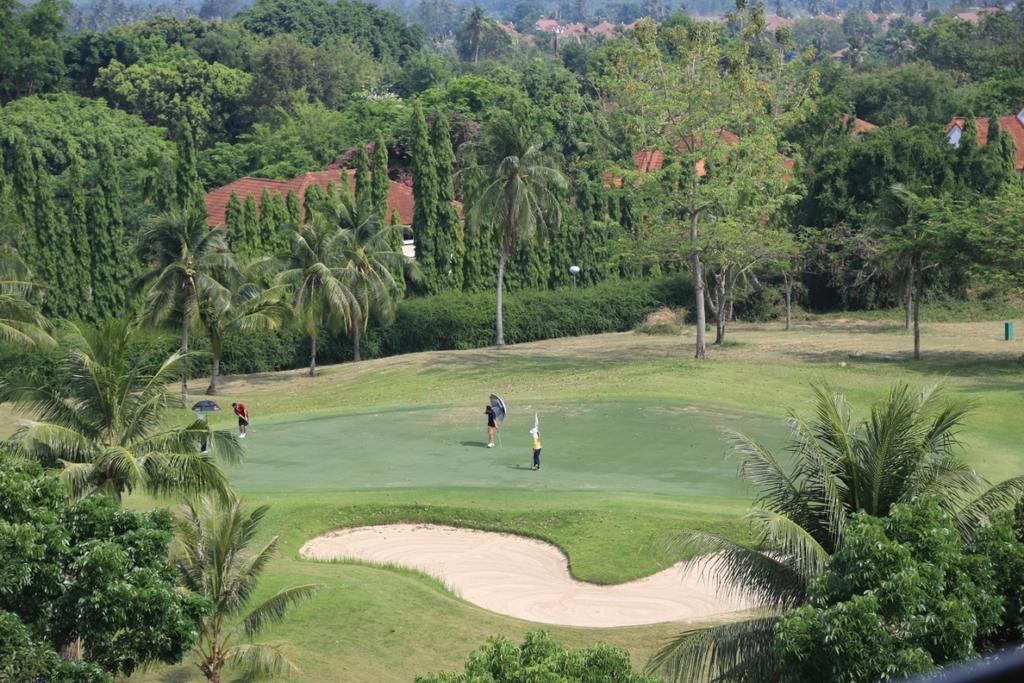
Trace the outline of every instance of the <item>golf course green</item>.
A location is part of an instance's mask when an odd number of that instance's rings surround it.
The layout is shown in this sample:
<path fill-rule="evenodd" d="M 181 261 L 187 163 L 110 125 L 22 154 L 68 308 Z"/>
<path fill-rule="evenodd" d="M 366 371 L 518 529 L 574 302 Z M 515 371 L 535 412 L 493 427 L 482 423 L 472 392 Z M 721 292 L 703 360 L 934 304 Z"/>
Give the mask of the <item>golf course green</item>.
<path fill-rule="evenodd" d="M 920 387 L 939 382 L 951 398 L 969 400 L 974 407 L 963 434 L 965 458 L 993 481 L 1024 470 L 1020 450 L 1020 347 L 999 340 L 996 323 L 937 324 L 925 326 L 925 361 L 909 360 L 910 336 L 889 321 L 838 321 L 810 322 L 787 334 L 774 325 L 737 326 L 725 348 L 713 348 L 707 362 L 693 361 L 688 337 L 616 334 L 541 342 L 495 350 L 435 352 L 328 367 L 315 379 L 300 371 L 227 379 L 218 403 L 244 400 L 254 417 L 245 462 L 228 470 L 234 486 L 249 505 L 271 505 L 261 533 L 281 536 L 282 554 L 268 569 L 257 599 L 288 586 L 313 582 L 327 586 L 264 638 L 281 644 L 301 671 L 291 681 L 410 681 L 417 674 L 460 667 L 467 654 L 491 635 L 520 636 L 537 625 L 487 612 L 450 594 L 438 581 L 409 570 L 303 560 L 297 550 L 309 539 L 336 528 L 397 522 L 426 522 L 524 534 L 551 542 L 565 551 L 574 577 L 599 584 L 616 583 L 649 575 L 682 558 L 668 543 L 672 530 L 700 529 L 747 540 L 743 515 L 753 493 L 736 480 L 736 460 L 729 457 L 729 433 L 742 431 L 781 451 L 788 431 L 787 410 L 807 414 L 816 382 L 846 393 L 858 418 L 897 381 Z M 685 624 L 673 623 L 615 629 L 548 628 L 560 642 L 575 647 L 603 640 L 628 649 L 638 665 Z M 502 395 L 510 408 L 498 447 L 486 449 L 483 408 L 491 392 Z M 150 669 L 129 679 L 134 682 L 201 680 L 188 661 L 176 667 Z M 544 442 L 542 471 L 530 471 L 530 428 L 537 413 Z M 234 428 L 229 410 L 212 416 L 214 426 Z M 136 496 L 128 504 L 145 508 L 154 501 Z"/>

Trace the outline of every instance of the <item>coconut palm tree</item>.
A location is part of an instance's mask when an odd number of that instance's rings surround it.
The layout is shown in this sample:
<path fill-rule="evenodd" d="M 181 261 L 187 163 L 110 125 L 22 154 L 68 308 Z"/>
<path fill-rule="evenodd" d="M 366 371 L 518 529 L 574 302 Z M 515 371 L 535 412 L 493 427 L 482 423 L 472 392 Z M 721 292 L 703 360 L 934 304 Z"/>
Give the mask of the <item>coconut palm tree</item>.
<path fill-rule="evenodd" d="M 677 534 L 676 541 L 696 553 L 714 553 L 708 570 L 721 577 L 725 591 L 745 593 L 759 600 L 770 614 L 754 619 L 685 632 L 669 643 L 651 659 L 650 668 L 666 672 L 672 680 L 765 680 L 771 668 L 770 649 L 777 614 L 804 603 L 810 581 L 824 570 L 832 553 L 842 545 L 844 525 L 851 514 L 860 511 L 884 518 L 894 505 L 925 495 L 936 495 L 953 517 L 960 532 L 968 538 L 992 511 L 1011 505 L 1024 491 L 1024 476 L 992 486 L 957 457 L 959 431 L 968 412 L 964 405 L 946 401 L 934 388 L 915 393 L 905 386 L 896 386 L 885 399 L 873 406 L 867 419 L 855 423 L 845 397 L 825 387 L 815 387 L 815 414 L 809 421 L 790 413 L 792 463 L 788 473 L 774 453 L 748 437 L 736 435 L 735 450 L 740 459 L 740 477 L 760 492 L 748 516 L 757 532 L 757 543 L 750 547 L 708 534 L 689 532 Z"/>
<path fill-rule="evenodd" d="M 557 226 L 561 219 L 560 204 L 554 191 L 567 188 L 566 179 L 555 167 L 552 157 L 539 145 L 532 142 L 532 133 L 520 117 L 508 112 L 501 112 L 486 126 L 481 137 L 470 143 L 470 157 L 475 160 L 475 166 L 466 169 L 467 176 L 475 177 L 469 201 L 471 206 L 467 218 L 475 228 L 483 227 L 498 231 L 500 245 L 496 297 L 496 346 L 503 346 L 503 294 L 505 269 L 509 256 L 536 236 L 538 229 Z"/>
<path fill-rule="evenodd" d="M 40 287 L 32 281 L 30 270 L 13 250 L 0 245 L 0 341 L 21 345 L 52 344 L 53 340 L 49 333 L 51 326 L 47 320 L 29 299 L 40 291 Z"/>
<path fill-rule="evenodd" d="M 250 607 L 249 603 L 263 570 L 279 548 L 279 540 L 277 536 L 258 546 L 254 546 L 258 527 L 269 508 L 261 506 L 247 514 L 240 500 L 219 501 L 203 498 L 197 501 L 187 501 L 178 524 L 176 562 L 186 588 L 208 599 L 213 605 L 212 612 L 204 618 L 197 643 L 193 649 L 198 667 L 211 683 L 219 683 L 225 668 L 246 678 L 274 674 L 296 669 L 278 644 L 251 642 L 265 627 L 282 620 L 291 606 L 308 597 L 324 586 L 311 584 L 284 589 L 257 605 Z"/>
<path fill-rule="evenodd" d="M 276 276 L 276 283 L 286 287 L 291 299 L 292 309 L 311 340 L 309 373 L 312 378 L 316 373 L 317 336 L 321 329 L 336 330 L 351 325 L 352 312 L 359 304 L 350 287 L 349 273 L 346 269 L 343 250 L 345 237 L 337 226 L 324 222 L 316 222 L 293 234 L 290 254 L 285 269 Z"/>
<path fill-rule="evenodd" d="M 341 231 L 340 250 L 349 287 L 355 301 L 351 311 L 348 329 L 353 343 L 353 361 L 361 361 L 361 340 L 371 316 L 376 313 L 388 319 L 393 313 L 394 305 L 403 290 L 403 275 L 416 280 L 418 271 L 400 251 L 394 250 L 395 236 L 400 234 L 400 226 L 382 226 L 379 216 L 367 202 L 357 203 L 350 204 L 340 223 L 345 226 Z"/>
<path fill-rule="evenodd" d="M 210 382 L 206 391 L 207 396 L 216 394 L 225 335 L 232 331 L 243 332 L 279 329 L 288 318 L 291 311 L 283 286 L 265 288 L 261 286 L 259 277 L 243 278 L 244 282 L 234 283 L 229 287 L 215 291 L 200 301 L 197 314 L 209 338 L 212 361 Z M 259 270 L 260 264 L 255 264 Z M 255 277 L 257 272 L 251 272 Z"/>
<path fill-rule="evenodd" d="M 138 251 L 141 260 L 150 267 L 137 281 L 136 286 L 147 292 L 147 319 L 156 325 L 172 318 L 181 325 L 181 353 L 188 353 L 191 324 L 199 319 L 199 310 L 205 300 L 217 298 L 229 298 L 225 284 L 235 276 L 236 270 L 223 227 L 210 229 L 202 213 L 169 211 L 155 216 L 145 224 L 139 236 Z M 181 390 L 184 403 L 188 403 L 187 374 L 181 374 Z"/>
<path fill-rule="evenodd" d="M 125 322 L 111 319 L 93 327 L 81 323 L 69 324 L 60 337 L 65 353 L 58 375 L 60 379 L 49 386 L 3 387 L 0 393 L 11 400 L 16 408 L 33 416 L 22 422 L 9 442 L 15 452 L 60 469 L 61 477 L 75 497 L 98 491 L 118 498 L 139 488 L 155 495 L 209 493 L 228 496 L 228 480 L 213 458 L 235 463 L 241 460 L 241 447 L 231 431 L 212 431 L 206 421 L 196 421 L 186 426 L 165 427 L 166 409 L 178 401 L 164 388 L 181 370 L 189 355 L 177 352 L 165 358 L 152 352 L 139 355 L 141 331 Z M 210 454 L 200 453 L 200 444 L 208 442 Z"/>

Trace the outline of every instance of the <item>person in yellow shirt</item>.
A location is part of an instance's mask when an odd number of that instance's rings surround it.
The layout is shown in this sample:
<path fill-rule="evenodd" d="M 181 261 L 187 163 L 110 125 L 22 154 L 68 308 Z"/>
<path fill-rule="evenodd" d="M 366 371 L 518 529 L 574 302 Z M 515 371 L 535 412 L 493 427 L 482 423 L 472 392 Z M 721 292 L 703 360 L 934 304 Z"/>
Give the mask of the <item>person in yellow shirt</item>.
<path fill-rule="evenodd" d="M 539 429 L 534 428 L 530 432 L 533 437 L 533 465 L 532 469 L 536 471 L 540 469 L 540 458 L 542 446 Z"/>

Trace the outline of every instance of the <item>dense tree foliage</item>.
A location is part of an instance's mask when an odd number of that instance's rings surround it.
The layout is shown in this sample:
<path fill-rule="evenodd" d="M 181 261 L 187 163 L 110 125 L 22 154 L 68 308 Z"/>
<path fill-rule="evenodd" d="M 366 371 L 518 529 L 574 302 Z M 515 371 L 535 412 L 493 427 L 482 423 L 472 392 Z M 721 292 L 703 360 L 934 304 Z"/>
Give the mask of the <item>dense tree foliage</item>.
<path fill-rule="evenodd" d="M 518 646 L 504 637 L 491 638 L 477 650 L 470 654 L 463 673 L 448 672 L 416 677 L 417 683 L 467 683 L 480 680 L 489 680 L 502 683 L 522 680 L 526 678 L 544 680 L 553 683 L 569 683 L 575 681 L 616 681 L 624 683 L 653 683 L 654 679 L 632 669 L 628 653 L 621 649 L 601 644 L 577 650 L 560 647 L 545 630 L 526 633 L 522 644 Z"/>
<path fill-rule="evenodd" d="M 0 672 L 11 680 L 86 683 L 109 682 L 152 662 L 176 663 L 193 645 L 201 618 L 211 605 L 204 597 L 178 591 L 178 574 L 167 558 L 175 524 L 166 509 L 140 513 L 122 510 L 112 498 L 94 495 L 71 504 L 59 480 L 43 473 L 39 467 L 4 454 L 0 458 L 0 577 Z M 74 657 L 58 656 L 74 651 Z"/>

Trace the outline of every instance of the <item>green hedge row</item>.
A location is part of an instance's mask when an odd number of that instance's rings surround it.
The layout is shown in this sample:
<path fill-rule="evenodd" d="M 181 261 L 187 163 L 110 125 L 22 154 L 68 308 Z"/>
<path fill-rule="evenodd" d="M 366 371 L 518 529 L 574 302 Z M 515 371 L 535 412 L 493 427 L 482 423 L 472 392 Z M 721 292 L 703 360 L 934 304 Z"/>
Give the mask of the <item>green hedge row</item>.
<path fill-rule="evenodd" d="M 506 295 L 504 314 L 506 343 L 515 343 L 634 329 L 649 312 L 661 306 L 688 307 L 692 306 L 692 288 L 685 276 L 679 275 L 657 279 L 607 281 L 595 286 L 554 290 L 526 290 Z M 362 354 L 364 358 L 432 350 L 468 349 L 488 346 L 494 343 L 495 309 L 494 292 L 473 294 L 455 293 L 409 299 L 400 303 L 393 324 L 385 329 L 371 327 L 363 338 Z M 234 333 L 225 338 L 221 369 L 222 375 L 247 374 L 298 368 L 309 364 L 309 338 L 296 328 L 269 332 Z M 0 344 L 0 373 L 12 381 L 36 384 L 59 380 L 60 352 L 56 349 L 32 349 Z M 142 362 L 157 363 L 178 348 L 178 335 L 170 333 L 144 337 L 133 351 Z M 324 364 L 352 360 L 351 342 L 345 335 L 320 334 L 317 361 Z M 200 378 L 209 374 L 208 341 L 200 334 L 194 334 L 189 347 L 201 354 L 190 364 L 189 375 Z"/>
<path fill-rule="evenodd" d="M 679 275 L 653 280 L 615 280 L 584 288 L 515 292 L 505 296 L 504 319 L 506 343 L 520 343 L 544 339 L 631 330 L 650 312 L 661 306 L 692 306 L 692 287 L 685 276 Z M 406 300 L 400 305 L 394 322 L 385 332 L 384 353 L 390 355 L 423 351 L 478 348 L 493 344 L 496 313 L 494 292 L 482 292 L 473 294 L 453 293 Z"/>

